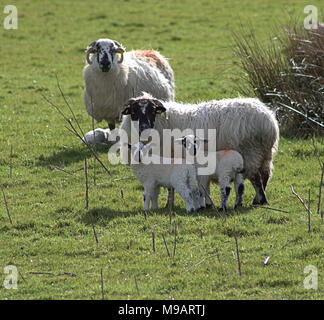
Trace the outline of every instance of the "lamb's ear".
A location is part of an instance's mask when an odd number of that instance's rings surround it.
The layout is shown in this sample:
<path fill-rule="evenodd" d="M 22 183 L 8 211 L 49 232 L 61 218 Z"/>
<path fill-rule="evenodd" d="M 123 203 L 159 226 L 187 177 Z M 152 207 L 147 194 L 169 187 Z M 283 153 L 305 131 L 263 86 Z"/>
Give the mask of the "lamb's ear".
<path fill-rule="evenodd" d="M 132 147 L 132 145 L 128 143 L 127 142 L 128 148 L 129 149 L 133 148 Z"/>
<path fill-rule="evenodd" d="M 156 114 L 160 114 L 160 115 L 166 111 L 166 109 L 161 102 L 162 101 L 160 101 L 156 99 L 152 99 L 152 101 L 154 105 L 156 113 Z"/>
<path fill-rule="evenodd" d="M 183 137 L 173 140 L 178 143 L 183 143 L 183 142 L 185 139 L 184 135 Z"/>

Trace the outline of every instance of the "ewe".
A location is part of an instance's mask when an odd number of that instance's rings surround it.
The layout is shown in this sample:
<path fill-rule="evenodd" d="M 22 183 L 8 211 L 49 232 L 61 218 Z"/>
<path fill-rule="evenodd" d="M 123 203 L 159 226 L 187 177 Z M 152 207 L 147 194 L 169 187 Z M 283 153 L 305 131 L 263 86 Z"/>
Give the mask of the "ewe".
<path fill-rule="evenodd" d="M 174 100 L 175 90 L 173 71 L 167 61 L 159 52 L 152 50 L 134 50 L 126 53 L 125 48 L 118 42 L 110 39 L 100 39 L 91 43 L 87 49 L 86 54 L 86 59 L 87 63 L 83 70 L 83 74 L 85 86 L 84 99 L 87 112 L 98 122 L 106 120 L 110 129 L 115 128 L 115 124 L 120 117 L 120 113 L 121 109 L 130 98 L 139 95 L 143 90 L 163 100 Z M 102 143 L 106 142 L 106 137 L 110 130 L 97 129 L 96 132 L 90 131 L 85 135 L 84 140 L 90 143 Z"/>
<path fill-rule="evenodd" d="M 272 171 L 273 163 L 272 165 L 273 157 L 277 149 L 279 138 L 279 129 L 274 113 L 259 100 L 254 98 L 239 98 L 218 100 L 214 100 L 197 104 L 183 104 L 175 102 L 165 102 L 154 98 L 145 92 L 142 96 L 136 98 L 130 99 L 122 113 L 124 116 L 120 128 L 124 130 L 129 134 L 131 130 L 131 120 L 135 120 L 139 119 L 139 129 L 140 133 L 147 128 L 154 128 L 159 134 L 162 140 L 164 129 L 179 129 L 183 131 L 189 128 L 193 130 L 204 129 L 206 138 L 208 129 L 216 129 L 216 146 L 217 150 L 233 149 L 240 153 L 244 159 L 245 169 L 244 177 L 247 177 L 251 181 L 256 193 L 253 204 L 263 204 L 268 203 L 265 192 Z M 158 116 L 164 113 L 164 117 Z"/>

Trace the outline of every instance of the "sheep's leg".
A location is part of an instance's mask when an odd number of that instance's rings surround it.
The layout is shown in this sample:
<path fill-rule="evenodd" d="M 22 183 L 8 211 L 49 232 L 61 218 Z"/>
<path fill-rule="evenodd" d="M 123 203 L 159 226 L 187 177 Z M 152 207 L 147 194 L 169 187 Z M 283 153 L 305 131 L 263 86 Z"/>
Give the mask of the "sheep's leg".
<path fill-rule="evenodd" d="M 108 126 L 110 130 L 114 130 L 115 128 L 115 122 L 114 122 L 109 123 L 108 121 Z"/>
<path fill-rule="evenodd" d="M 254 205 L 258 204 L 262 205 L 264 204 L 268 204 L 268 203 L 264 190 L 262 180 L 260 173 L 256 173 L 250 180 L 256 192 L 256 195 L 254 199 L 252 204 Z"/>
<path fill-rule="evenodd" d="M 158 209 L 158 198 L 160 190 L 159 186 L 156 186 L 152 191 L 151 206 L 152 210 L 157 209 Z"/>
<path fill-rule="evenodd" d="M 229 180 L 228 178 L 224 178 L 219 181 L 220 186 L 221 200 L 221 204 L 218 210 L 222 211 L 222 210 L 226 211 L 227 209 L 227 203 L 231 190 L 231 188 L 229 184 Z"/>
<path fill-rule="evenodd" d="M 243 200 L 244 186 L 244 182 L 243 175 L 241 174 L 237 174 L 234 182 L 236 195 L 235 208 L 240 207 L 242 206 Z"/>
<path fill-rule="evenodd" d="M 144 205 L 143 210 L 145 211 L 150 209 L 150 203 L 154 196 L 153 194 L 154 193 L 155 185 L 151 183 L 147 183 L 149 184 L 144 185 L 144 194 L 143 192 L 144 200 Z M 152 191 L 153 189 L 153 192 Z"/>
<path fill-rule="evenodd" d="M 168 188 L 168 195 L 167 202 L 165 208 L 172 210 L 173 210 L 174 206 L 174 188 L 170 187 L 172 188 Z"/>
<path fill-rule="evenodd" d="M 210 208 L 212 207 L 212 203 L 210 199 L 210 180 L 208 180 L 205 186 L 205 198 L 206 208 Z M 207 192 L 207 196 L 206 194 Z"/>

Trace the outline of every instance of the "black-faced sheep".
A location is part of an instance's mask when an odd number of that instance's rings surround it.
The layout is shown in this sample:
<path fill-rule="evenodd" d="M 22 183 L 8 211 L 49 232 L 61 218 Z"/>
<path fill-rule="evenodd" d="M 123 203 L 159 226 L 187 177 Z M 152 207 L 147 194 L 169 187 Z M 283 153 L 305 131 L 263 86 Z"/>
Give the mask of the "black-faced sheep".
<path fill-rule="evenodd" d="M 165 102 L 156 99 L 146 93 L 135 99 L 130 99 L 129 103 L 122 112 L 124 116 L 120 128 L 130 135 L 131 121 L 131 114 L 139 111 L 147 117 L 141 117 L 139 124 L 139 130 L 140 132 L 148 127 L 153 128 L 158 132 L 162 140 L 164 129 L 174 129 L 185 130 L 189 128 L 193 130 L 202 129 L 206 132 L 210 129 L 216 129 L 216 146 L 217 150 L 231 149 L 238 151 L 242 156 L 244 160 L 245 170 L 244 177 L 246 177 L 251 181 L 256 193 L 253 204 L 264 204 L 268 203 L 265 192 L 272 171 L 273 163 L 272 165 L 273 157 L 277 149 L 279 138 L 279 129 L 274 113 L 264 104 L 260 100 L 253 98 L 239 98 L 218 100 L 214 100 L 197 104 L 183 104 L 175 102 Z M 162 112 L 165 116 L 163 117 L 159 116 Z"/>
<path fill-rule="evenodd" d="M 152 50 L 134 50 L 127 53 L 125 49 L 119 42 L 108 39 L 100 39 L 91 43 L 87 49 L 86 54 L 86 59 L 87 63 L 83 71 L 84 82 L 85 86 L 84 99 L 87 112 L 98 122 L 106 120 L 110 129 L 115 128 L 115 123 L 119 120 L 121 109 L 130 98 L 139 95 L 143 90 L 162 100 L 170 101 L 174 100 L 175 90 L 173 71 L 168 62 L 159 52 Z M 90 143 L 101 143 L 105 142 L 104 138 L 107 130 L 99 129 L 95 134 L 91 131 L 83 138 Z"/>

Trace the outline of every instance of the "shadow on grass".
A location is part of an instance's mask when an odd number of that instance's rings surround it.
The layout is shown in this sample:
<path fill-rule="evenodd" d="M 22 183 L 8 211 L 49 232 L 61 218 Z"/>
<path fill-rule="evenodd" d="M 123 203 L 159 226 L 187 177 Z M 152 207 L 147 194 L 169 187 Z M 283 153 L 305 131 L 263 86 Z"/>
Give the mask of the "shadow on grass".
<path fill-rule="evenodd" d="M 142 210 L 112 210 L 106 207 L 107 208 L 95 208 L 88 211 L 88 213 L 84 214 L 79 218 L 81 222 L 87 225 L 91 225 L 93 221 L 95 225 L 105 226 L 111 221 L 117 218 L 127 218 L 134 217 L 138 215 L 142 215 L 144 220 L 145 219 L 152 216 L 157 215 L 168 217 L 170 216 L 169 210 L 162 208 L 155 210 L 144 211 Z M 174 219 L 174 216 L 189 217 L 205 217 L 213 219 L 221 219 L 228 218 L 239 215 L 243 215 L 249 212 L 254 207 L 243 207 L 235 210 L 233 209 L 228 209 L 225 213 L 219 212 L 213 209 L 207 209 L 201 210 L 197 212 L 186 212 L 185 208 L 179 207 L 176 206 L 172 213 L 172 219 Z"/>
<path fill-rule="evenodd" d="M 55 152 L 51 155 L 47 157 L 41 155 L 37 160 L 36 165 L 45 167 L 53 165 L 60 166 L 65 166 L 77 162 L 82 161 L 86 158 L 94 157 L 92 153 L 86 146 L 77 146 L 77 148 L 73 149 L 61 147 L 61 151 Z M 96 145 L 94 149 L 99 156 L 105 154 L 107 155 L 110 145 Z"/>

